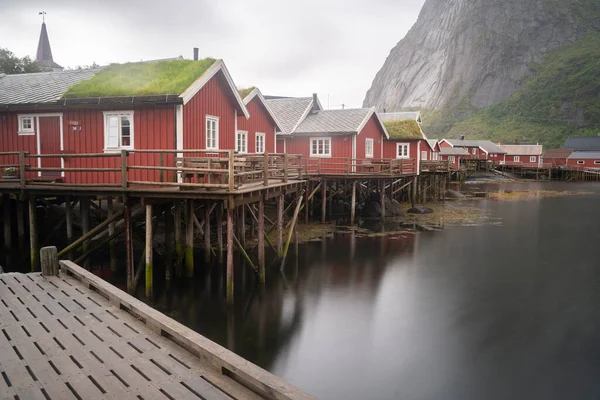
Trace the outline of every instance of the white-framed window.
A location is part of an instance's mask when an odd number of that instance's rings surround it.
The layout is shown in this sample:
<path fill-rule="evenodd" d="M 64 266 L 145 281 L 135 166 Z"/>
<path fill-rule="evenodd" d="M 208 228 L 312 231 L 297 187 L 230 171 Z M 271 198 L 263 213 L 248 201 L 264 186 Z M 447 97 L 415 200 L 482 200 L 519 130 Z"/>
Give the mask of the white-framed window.
<path fill-rule="evenodd" d="M 104 146 L 104 151 L 117 151 L 125 149 L 134 149 L 134 111 L 111 111 L 109 112 L 104 112 L 105 135 Z"/>
<path fill-rule="evenodd" d="M 372 158 L 374 153 L 374 139 L 368 138 L 366 139 L 365 140 L 365 157 L 368 158 Z"/>
<path fill-rule="evenodd" d="M 583 160 L 577 160 L 577 164 L 581 164 L 579 165 L 584 164 L 585 164 L 585 161 Z"/>
<path fill-rule="evenodd" d="M 514 162 L 520 162 L 520 156 L 514 156 Z"/>
<path fill-rule="evenodd" d="M 472 154 L 474 155 L 477 154 L 477 148 L 473 148 L 472 150 Z"/>
<path fill-rule="evenodd" d="M 530 156 L 530 163 L 535 163 L 536 161 L 536 156 Z"/>
<path fill-rule="evenodd" d="M 448 161 L 449 161 L 453 163 L 455 162 L 455 157 L 453 156 L 448 156 Z"/>
<path fill-rule="evenodd" d="M 327 137 L 321 137 L 317 138 L 311 138 L 310 145 L 310 153 L 311 157 L 331 157 L 331 138 Z"/>
<path fill-rule="evenodd" d="M 408 143 L 398 143 L 396 144 L 397 150 L 397 158 L 409 158 L 409 148 L 410 144 Z"/>
<path fill-rule="evenodd" d="M 206 149 L 210 149 L 215 150 L 219 148 L 219 118 L 217 117 L 206 115 Z"/>
<path fill-rule="evenodd" d="M 21 135 L 35 135 L 34 126 L 34 117 L 32 116 L 19 115 L 18 118 L 18 134 Z"/>
<path fill-rule="evenodd" d="M 421 160 L 426 161 L 428 157 L 428 152 L 426 151 L 422 151 L 421 154 Z"/>
<path fill-rule="evenodd" d="M 599 165 L 600 164 L 600 160 L 595 160 L 594 163 L 595 165 Z"/>
<path fill-rule="evenodd" d="M 265 151 L 265 133 L 256 132 L 255 143 L 255 152 L 258 153 L 264 153 Z"/>
<path fill-rule="evenodd" d="M 236 138 L 236 151 L 239 153 L 247 153 L 248 137 L 248 132 L 246 131 L 237 131 Z"/>

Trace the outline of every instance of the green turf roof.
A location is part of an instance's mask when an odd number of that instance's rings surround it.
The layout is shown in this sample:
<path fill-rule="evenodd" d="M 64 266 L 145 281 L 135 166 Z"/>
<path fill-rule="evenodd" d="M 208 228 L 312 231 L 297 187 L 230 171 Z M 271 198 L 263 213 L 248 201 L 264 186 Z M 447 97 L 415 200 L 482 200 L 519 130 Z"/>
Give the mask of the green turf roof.
<path fill-rule="evenodd" d="M 416 121 L 411 119 L 412 120 L 392 121 L 384 121 L 384 125 L 391 139 L 424 139 L 422 132 L 419 125 Z"/>
<path fill-rule="evenodd" d="M 253 85 L 252 87 L 250 87 L 242 89 L 238 89 L 239 94 L 242 99 L 243 99 L 251 93 L 255 88 Z"/>
<path fill-rule="evenodd" d="M 177 60 L 120 64 L 112 64 L 103 69 L 92 77 L 70 87 L 62 97 L 66 98 L 99 97 L 156 95 L 171 94 L 180 95 L 209 68 L 217 61 L 211 58 L 207 58 L 199 61 L 187 60 Z"/>

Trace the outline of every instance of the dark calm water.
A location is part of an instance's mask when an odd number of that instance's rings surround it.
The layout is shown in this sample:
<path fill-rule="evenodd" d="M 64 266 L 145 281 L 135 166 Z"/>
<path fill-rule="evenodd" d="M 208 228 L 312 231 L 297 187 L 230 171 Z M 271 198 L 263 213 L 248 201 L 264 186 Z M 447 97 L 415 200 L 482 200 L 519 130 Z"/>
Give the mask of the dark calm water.
<path fill-rule="evenodd" d="M 485 199 L 464 203 L 482 210 L 493 223 L 463 227 L 447 227 L 439 232 L 425 232 L 384 237 L 356 237 L 346 234 L 300 246 L 298 257 L 293 254 L 283 274 L 271 273 L 265 290 L 256 290 L 250 275 L 237 271 L 235 309 L 229 313 L 223 305 L 222 275 L 216 266 L 210 278 L 190 283 L 188 290 L 170 291 L 154 304 L 206 336 L 323 399 L 599 399 L 600 391 L 600 185 L 551 184 L 517 184 L 514 191 L 538 188 L 594 191 L 592 195 L 501 202 Z M 482 190 L 496 190 L 497 186 L 481 185 Z"/>
<path fill-rule="evenodd" d="M 442 230 L 367 237 L 347 233 L 299 246 L 298 254 L 291 254 L 283 275 L 275 265 L 269 271 L 266 288 L 257 289 L 251 272 L 238 261 L 236 268 L 236 304 L 232 310 L 225 307 L 223 269 L 216 264 L 192 281 L 173 283 L 171 290 L 161 289 L 152 305 L 242 356 L 323 399 L 600 399 L 600 184 L 534 184 L 507 185 L 470 185 L 474 191 L 499 190 L 553 189 L 594 192 L 590 195 L 501 202 L 485 198 L 454 203 L 485 214 L 482 226 L 447 226 Z"/>

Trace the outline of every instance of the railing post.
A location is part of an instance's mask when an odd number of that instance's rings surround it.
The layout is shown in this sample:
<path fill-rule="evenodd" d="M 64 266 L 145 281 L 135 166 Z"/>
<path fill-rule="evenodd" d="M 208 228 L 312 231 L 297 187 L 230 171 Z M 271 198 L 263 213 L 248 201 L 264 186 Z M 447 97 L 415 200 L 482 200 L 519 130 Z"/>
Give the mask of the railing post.
<path fill-rule="evenodd" d="M 128 155 L 126 150 L 121 150 L 121 169 L 122 189 L 126 190 L 128 186 L 127 183 L 127 159 Z"/>
<path fill-rule="evenodd" d="M 234 168 L 234 150 L 229 150 L 228 159 L 229 157 L 229 172 L 228 183 L 229 191 L 233 191 L 235 189 Z"/>
<path fill-rule="evenodd" d="M 390 159 L 389 165 L 390 175 L 392 176 L 394 175 L 393 166 L 393 159 Z"/>
<path fill-rule="evenodd" d="M 286 183 L 288 182 L 288 155 L 286 152 L 284 155 L 284 169 L 283 182 Z"/>
<path fill-rule="evenodd" d="M 25 159 L 25 153 L 23 152 L 19 152 L 19 168 L 20 174 L 19 172 L 20 180 L 20 187 L 25 187 L 26 183 Z"/>
<path fill-rule="evenodd" d="M 264 177 L 263 176 L 264 182 L 264 186 L 268 186 L 269 182 L 269 156 L 267 152 L 265 152 L 264 155 L 263 167 L 263 171 Z"/>
<path fill-rule="evenodd" d="M 302 163 L 302 157 L 300 154 L 298 159 L 299 165 L 299 179 L 301 179 L 303 178 Z"/>
<path fill-rule="evenodd" d="M 163 153 L 161 153 L 163 152 L 159 153 L 159 167 L 161 167 L 162 168 L 164 166 Z M 161 169 L 159 171 L 159 182 L 163 182 L 164 175 L 163 174 L 164 171 Z"/>
<path fill-rule="evenodd" d="M 404 175 L 404 164 L 403 160 L 399 160 L 400 166 L 400 174 L 403 175 Z"/>

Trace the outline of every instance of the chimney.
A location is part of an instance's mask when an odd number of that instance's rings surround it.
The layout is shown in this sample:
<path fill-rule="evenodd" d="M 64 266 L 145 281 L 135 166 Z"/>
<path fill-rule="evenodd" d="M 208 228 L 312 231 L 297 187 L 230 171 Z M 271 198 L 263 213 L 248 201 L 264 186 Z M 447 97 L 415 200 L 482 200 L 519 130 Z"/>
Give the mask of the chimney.
<path fill-rule="evenodd" d="M 463 135 L 461 135 L 460 139 L 463 140 L 465 139 L 465 136 Z"/>
<path fill-rule="evenodd" d="M 313 93 L 312 98 L 313 96 L 313 102 L 316 104 L 318 100 L 317 99 L 317 93 Z"/>
<path fill-rule="evenodd" d="M 194 61 L 198 61 L 199 52 L 199 48 L 195 47 L 193 49 L 193 59 Z"/>

